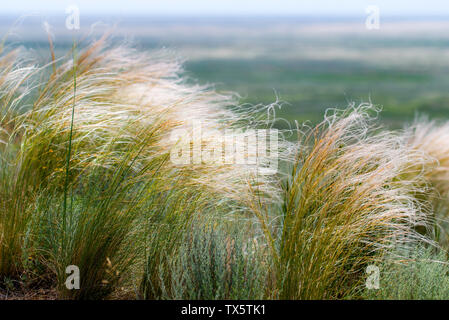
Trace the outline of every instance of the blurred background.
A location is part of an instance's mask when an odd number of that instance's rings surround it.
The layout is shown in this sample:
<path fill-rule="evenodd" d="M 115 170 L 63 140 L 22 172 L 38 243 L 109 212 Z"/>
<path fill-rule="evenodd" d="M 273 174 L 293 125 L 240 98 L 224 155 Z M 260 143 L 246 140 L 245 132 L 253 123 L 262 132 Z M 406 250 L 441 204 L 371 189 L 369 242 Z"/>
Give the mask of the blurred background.
<path fill-rule="evenodd" d="M 25 46 L 33 56 L 50 62 L 49 45 L 45 22 L 50 26 L 50 32 L 58 56 L 71 49 L 73 39 L 81 45 L 111 29 L 114 41 L 129 42 L 141 50 L 163 49 L 186 61 L 185 66 L 188 76 L 202 84 L 213 83 L 219 91 L 236 91 L 242 98 L 242 102 L 269 104 L 278 100 L 284 103 L 276 115 L 291 120 L 318 122 L 327 108 L 343 108 L 352 102 L 358 103 L 370 101 L 383 108 L 380 118 L 387 127 L 401 127 L 419 115 L 426 115 L 431 118 L 449 118 L 449 4 L 444 0 L 412 1 L 317 0 L 311 1 L 276 0 L 240 1 L 229 0 L 205 1 L 196 0 L 140 1 L 136 0 L 116 1 L 71 1 L 51 0 L 31 1 L 3 1 L 0 7 L 0 34 L 8 46 Z M 79 12 L 79 28 L 68 28 L 66 20 L 73 27 L 73 5 Z"/>

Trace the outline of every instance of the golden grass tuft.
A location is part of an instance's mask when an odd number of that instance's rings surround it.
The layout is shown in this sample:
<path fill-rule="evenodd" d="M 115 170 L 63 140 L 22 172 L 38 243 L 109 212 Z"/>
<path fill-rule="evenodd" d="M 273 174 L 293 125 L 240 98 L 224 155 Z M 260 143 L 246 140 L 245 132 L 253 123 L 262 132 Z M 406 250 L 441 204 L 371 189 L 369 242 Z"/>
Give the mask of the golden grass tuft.
<path fill-rule="evenodd" d="M 416 168 L 428 161 L 418 153 L 413 153 L 402 143 L 401 139 L 387 132 L 375 134 L 370 124 L 369 112 L 373 112 L 373 108 L 367 104 L 359 107 L 328 115 L 323 122 L 303 134 L 298 145 L 298 156 L 284 191 L 284 200 L 280 206 L 280 213 L 275 221 L 279 221 L 279 233 L 270 229 L 268 219 L 273 219 L 272 215 L 265 213 L 260 206 L 254 205 L 253 209 L 266 227 L 265 231 L 272 240 L 271 248 L 276 261 L 275 269 L 277 284 L 274 296 L 283 299 L 334 299 L 344 297 L 352 293 L 363 283 L 365 266 L 374 263 L 393 248 L 406 246 L 416 241 L 427 240 L 414 230 L 419 226 L 427 227 L 425 208 L 414 197 L 415 192 L 420 191 L 423 177 Z"/>

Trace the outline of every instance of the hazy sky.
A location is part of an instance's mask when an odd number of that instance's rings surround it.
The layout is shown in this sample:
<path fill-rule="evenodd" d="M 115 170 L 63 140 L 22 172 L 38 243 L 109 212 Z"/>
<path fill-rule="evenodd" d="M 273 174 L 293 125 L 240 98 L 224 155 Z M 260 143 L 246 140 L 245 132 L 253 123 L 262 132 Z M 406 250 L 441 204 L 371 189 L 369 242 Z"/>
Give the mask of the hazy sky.
<path fill-rule="evenodd" d="M 56 13 L 64 14 L 65 8 L 71 4 L 76 4 L 79 8 L 81 13 L 92 14 L 136 14 L 159 15 L 274 15 L 334 15 L 338 16 L 347 15 L 364 15 L 366 6 L 376 5 L 380 8 L 381 14 L 386 15 L 414 16 L 419 15 L 449 15 L 449 0 L 336 0 L 162 0 L 158 1 L 152 0 L 41 0 L 1 0 L 0 13 L 39 13 L 43 14 Z"/>

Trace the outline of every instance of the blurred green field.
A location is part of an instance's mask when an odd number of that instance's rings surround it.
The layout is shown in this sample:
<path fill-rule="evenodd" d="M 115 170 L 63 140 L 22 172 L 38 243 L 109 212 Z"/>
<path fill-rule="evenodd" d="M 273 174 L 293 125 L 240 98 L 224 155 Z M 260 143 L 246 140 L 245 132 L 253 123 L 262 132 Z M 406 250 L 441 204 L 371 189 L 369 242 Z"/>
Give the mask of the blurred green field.
<path fill-rule="evenodd" d="M 277 116 L 290 120 L 318 122 L 327 108 L 344 108 L 350 103 L 370 102 L 382 107 L 381 120 L 387 127 L 398 128 L 420 116 L 445 119 L 449 117 L 449 21 L 399 20 L 383 21 L 380 30 L 370 31 L 365 28 L 363 19 L 330 21 L 299 18 L 200 18 L 155 18 L 141 17 L 122 20 L 112 31 L 115 40 L 128 40 L 141 50 L 163 49 L 185 60 L 185 68 L 191 78 L 196 79 L 202 84 L 214 84 L 218 90 L 238 92 L 242 97 L 242 102 L 269 104 L 279 99 L 283 104 L 282 109 L 277 111 Z M 48 60 L 48 44 L 44 30 L 37 23 L 29 20 L 15 29 L 17 36 L 12 41 L 36 50 L 38 55 Z M 60 17 L 50 21 L 56 49 L 61 53 L 70 49 L 73 34 L 68 34 L 63 27 L 64 20 Z M 108 30 L 108 25 L 93 32 L 89 28 L 102 18 L 90 17 L 83 20 L 81 30 L 75 35 L 75 39 L 87 39 L 86 34 L 97 36 Z M 12 24 L 12 20 L 3 20 L 3 29 Z M 111 24 L 116 20 L 110 18 Z"/>
<path fill-rule="evenodd" d="M 212 58 L 202 57 L 186 63 L 186 68 L 194 77 L 205 83 L 216 83 L 218 89 L 235 91 L 242 95 L 244 102 L 269 104 L 276 100 L 276 96 L 285 103 L 278 115 L 290 120 L 318 122 L 327 108 L 344 108 L 350 103 L 371 102 L 383 108 L 380 118 L 386 126 L 396 128 L 414 120 L 418 116 L 445 119 L 449 117 L 449 60 L 447 53 L 449 42 L 437 32 L 430 31 L 420 34 L 409 33 L 405 39 L 399 35 L 378 33 L 374 36 L 362 37 L 349 34 L 333 36 L 303 37 L 295 39 L 285 39 L 280 45 L 289 55 L 279 52 L 271 52 L 251 58 L 239 59 L 237 53 L 230 58 Z M 266 39 L 264 44 L 268 45 L 270 40 Z"/>
<path fill-rule="evenodd" d="M 268 104 L 276 100 L 276 95 L 286 104 L 276 113 L 283 118 L 315 122 L 321 119 L 326 108 L 342 108 L 353 102 L 357 103 L 370 101 L 382 107 L 381 119 L 387 124 L 395 127 L 402 125 L 406 121 L 412 121 L 416 115 L 427 115 L 433 118 L 449 118 L 449 77 L 446 70 L 406 70 L 399 68 L 385 69 L 352 62 L 324 62 L 292 60 L 256 59 L 254 60 L 202 60 L 187 63 L 186 68 L 197 78 L 204 82 L 217 83 L 217 88 L 223 90 L 232 90 L 241 94 L 244 102 Z"/>

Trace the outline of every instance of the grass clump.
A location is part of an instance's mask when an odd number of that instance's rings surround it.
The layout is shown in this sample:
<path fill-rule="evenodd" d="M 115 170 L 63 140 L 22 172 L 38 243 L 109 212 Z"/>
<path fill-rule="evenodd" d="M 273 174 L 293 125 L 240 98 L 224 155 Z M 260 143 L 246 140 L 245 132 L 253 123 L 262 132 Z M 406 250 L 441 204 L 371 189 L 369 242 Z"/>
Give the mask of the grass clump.
<path fill-rule="evenodd" d="M 170 161 L 171 152 L 179 142 L 171 140 L 171 132 L 183 128 L 188 135 L 192 134 L 191 123 L 201 121 L 204 136 L 213 144 L 216 131 L 236 125 L 242 114 L 238 115 L 227 106 L 235 102 L 232 97 L 217 94 L 209 88 L 187 83 L 180 75 L 181 68 L 178 62 L 161 56 L 152 56 L 122 47 L 108 47 L 104 38 L 85 49 L 75 58 L 54 59 L 49 65 L 35 69 L 14 69 L 14 62 L 5 62 L 3 81 L 7 95 L 2 96 L 1 190 L 0 251 L 1 263 L 0 276 L 16 278 L 25 270 L 50 286 L 56 286 L 60 298 L 97 299 L 109 296 L 130 271 L 134 274 L 145 298 L 160 296 L 162 286 L 158 284 L 160 267 L 166 265 L 165 258 L 158 250 L 166 250 L 165 254 L 178 253 L 186 229 L 194 216 L 215 208 L 241 211 L 242 202 L 259 169 L 257 164 L 243 166 L 232 164 L 199 162 L 189 166 L 180 166 Z M 70 264 L 80 268 L 81 289 L 76 290 L 65 289 L 66 268 Z M 11 88 L 19 88 L 34 71 L 40 82 L 35 87 L 22 89 L 16 95 Z M 274 190 L 262 176 L 256 182 L 264 190 Z M 31 102 L 27 109 L 19 97 Z M 201 136 L 194 143 L 205 144 Z"/>
<path fill-rule="evenodd" d="M 160 165 L 165 161 L 161 159 L 155 160 L 140 170 L 132 172 L 131 163 L 136 159 L 138 154 L 126 154 L 125 159 L 118 163 L 115 172 L 99 168 L 92 171 L 85 177 L 71 190 L 72 195 L 68 205 L 68 211 L 64 215 L 61 197 L 54 199 L 50 196 L 44 194 L 38 208 L 41 215 L 39 219 L 39 226 L 35 229 L 42 260 L 56 275 L 60 293 L 63 297 L 82 299 L 96 299 L 104 297 L 111 293 L 123 275 L 133 263 L 138 252 L 134 247 L 133 240 L 137 239 L 133 234 L 138 217 L 144 213 L 143 205 L 152 191 L 151 187 L 155 180 L 163 178 L 159 174 Z M 76 265 L 80 270 L 80 290 L 69 290 L 65 289 L 66 269 L 68 265 Z"/>
<path fill-rule="evenodd" d="M 264 213 L 261 207 L 254 206 L 256 213 L 265 226 L 265 232 L 271 240 L 272 255 L 275 259 L 276 288 L 275 296 L 284 299 L 336 299 L 346 297 L 362 283 L 364 268 L 394 247 L 406 246 L 423 237 L 414 230 L 419 226 L 426 227 L 427 223 L 423 208 L 413 195 L 419 190 L 421 177 L 414 168 L 426 159 L 412 153 L 396 138 L 388 133 L 375 134 L 369 123 L 371 106 L 363 106 L 335 113 L 304 135 L 299 145 L 301 149 L 284 188 L 284 199 L 277 210 L 279 225 L 269 226 L 270 213 Z"/>

